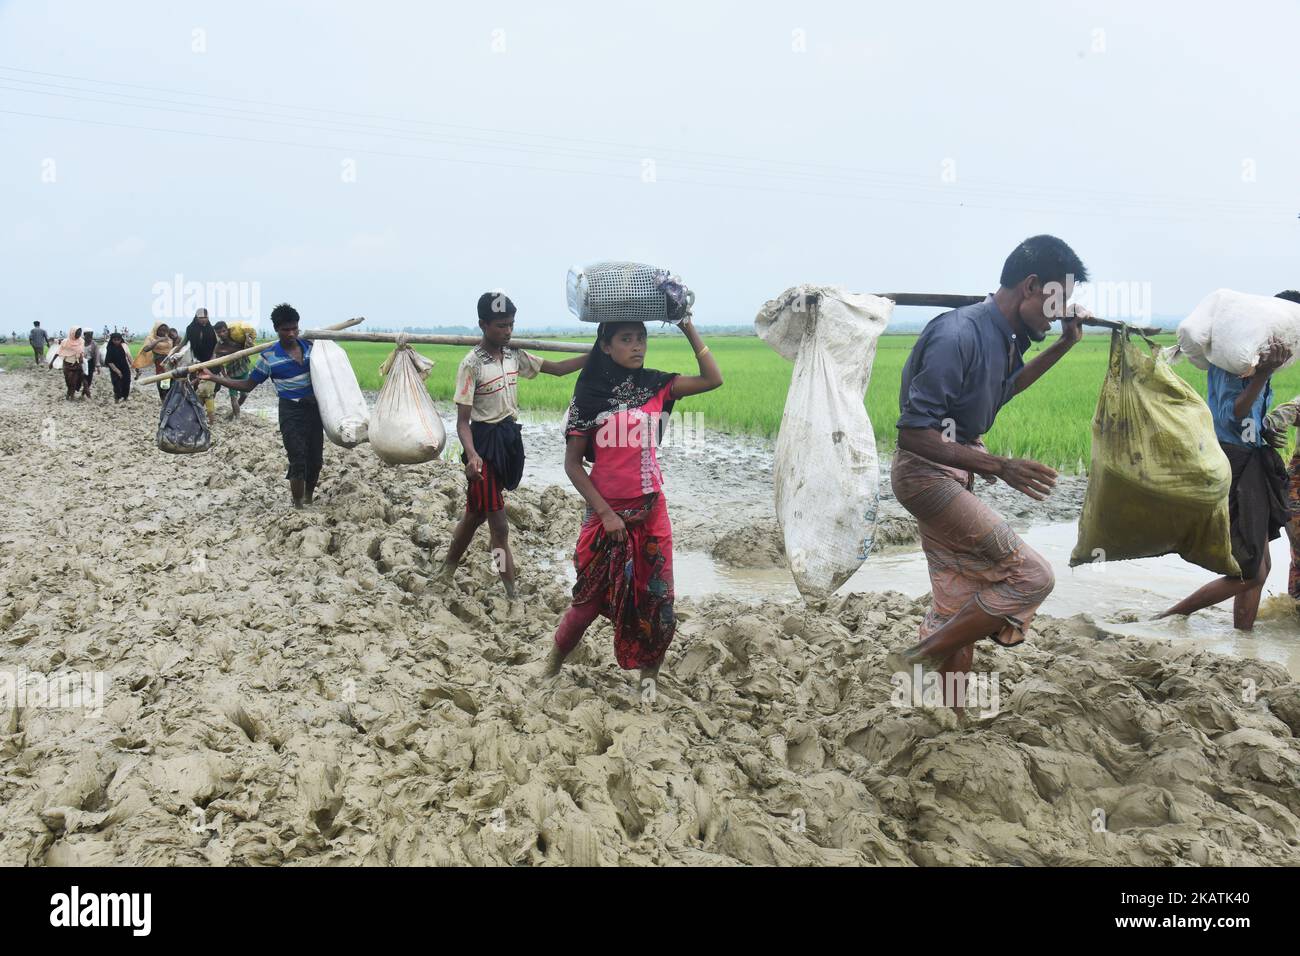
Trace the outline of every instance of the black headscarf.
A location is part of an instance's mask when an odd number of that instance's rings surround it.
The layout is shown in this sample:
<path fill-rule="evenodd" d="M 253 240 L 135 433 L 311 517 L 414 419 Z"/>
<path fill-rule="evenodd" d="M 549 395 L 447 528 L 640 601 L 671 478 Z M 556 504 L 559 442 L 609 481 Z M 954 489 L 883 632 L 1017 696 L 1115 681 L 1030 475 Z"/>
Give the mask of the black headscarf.
<path fill-rule="evenodd" d="M 183 342 L 189 342 L 191 347 L 194 358 L 198 361 L 207 361 L 212 358 L 217 344 L 217 335 L 215 329 L 210 321 L 202 325 L 196 317 L 187 327 Z"/>
<path fill-rule="evenodd" d="M 676 374 L 648 368 L 631 369 L 618 365 L 600 346 L 607 324 L 643 324 L 639 323 L 600 323 L 587 364 L 579 374 L 564 425 L 565 432 L 598 428 L 610 414 L 623 409 L 639 408 L 651 400 Z M 674 401 L 670 399 L 665 401 L 659 423 L 657 441 L 662 439 Z M 595 461 L 596 443 L 589 441 L 585 456 L 589 461 Z"/>
<path fill-rule="evenodd" d="M 130 362 L 124 346 L 122 336 L 118 333 L 113 333 L 109 339 L 106 350 L 107 362 L 121 369 L 129 368 Z"/>

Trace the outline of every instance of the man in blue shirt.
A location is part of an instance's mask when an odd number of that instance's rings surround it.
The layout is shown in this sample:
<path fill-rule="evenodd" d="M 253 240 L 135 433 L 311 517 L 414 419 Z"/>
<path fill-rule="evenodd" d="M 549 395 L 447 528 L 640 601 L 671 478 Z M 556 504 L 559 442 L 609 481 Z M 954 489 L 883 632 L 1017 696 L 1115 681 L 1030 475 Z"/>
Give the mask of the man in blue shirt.
<path fill-rule="evenodd" d="M 1067 305 L 1075 281 L 1087 281 L 1086 269 L 1072 249 L 1057 237 L 1042 235 L 1025 240 L 1006 258 L 998 289 L 982 302 L 937 316 L 924 329 L 905 364 L 901 384 L 897 447 L 890 478 L 895 497 L 917 520 L 932 582 L 932 606 L 921 626 L 919 644 L 889 656 L 890 670 L 910 675 L 916 665 L 944 674 L 946 704 L 961 706 L 950 697 L 951 676 L 969 673 L 976 641 L 988 637 L 1005 646 L 1020 644 L 1035 612 L 1055 585 L 1050 563 L 1022 542 L 1006 521 L 972 493 L 974 475 L 1001 480 L 1030 497 L 1043 500 L 1055 485 L 1056 471 L 1035 461 L 990 455 L 980 441 L 1003 405 L 1032 384 L 1079 341 L 1085 311 Z M 1026 365 L 1022 358 L 1031 341 L 1043 342 L 1052 321 L 1062 319 L 1062 337 Z"/>
<path fill-rule="evenodd" d="M 271 320 L 279 339 L 276 345 L 262 353 L 253 370 L 246 379 L 227 378 L 205 368 L 196 373 L 198 379 L 212 381 L 233 391 L 248 392 L 270 378 L 279 396 L 279 424 L 289 463 L 287 474 L 294 506 L 299 509 L 312 502 L 323 461 L 324 434 L 318 406 L 313 392 L 309 365 L 312 342 L 298 338 L 300 316 L 292 306 L 282 303 L 271 312 Z"/>
<path fill-rule="evenodd" d="M 1284 444 L 1284 437 L 1266 425 L 1265 416 L 1272 398 L 1271 379 L 1273 373 L 1290 359 L 1291 351 L 1277 341 L 1271 343 L 1258 360 L 1253 374 L 1241 378 L 1211 364 L 1207 374 L 1207 398 L 1217 438 L 1232 468 L 1229 508 L 1232 552 L 1242 572 L 1241 578 L 1224 576 L 1212 581 L 1159 616 L 1186 615 L 1232 598 L 1235 629 L 1252 631 L 1270 566 L 1269 541 L 1278 537 L 1289 516 L 1286 469 L 1273 446 Z"/>

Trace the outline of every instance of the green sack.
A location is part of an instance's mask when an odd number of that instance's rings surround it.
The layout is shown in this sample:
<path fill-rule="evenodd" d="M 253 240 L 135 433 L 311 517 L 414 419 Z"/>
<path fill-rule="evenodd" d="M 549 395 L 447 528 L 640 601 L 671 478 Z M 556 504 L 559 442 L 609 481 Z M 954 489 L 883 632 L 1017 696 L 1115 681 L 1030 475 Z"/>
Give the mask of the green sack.
<path fill-rule="evenodd" d="M 1231 467 L 1217 441 L 1209 408 L 1193 387 L 1178 376 L 1153 342 L 1149 356 L 1129 339 L 1129 330 L 1112 332 L 1109 367 L 1094 416 L 1091 464 L 1077 541 L 1069 565 L 1177 554 L 1184 560 L 1220 574 L 1239 576 L 1241 571 L 1231 552 L 1229 510 Z"/>

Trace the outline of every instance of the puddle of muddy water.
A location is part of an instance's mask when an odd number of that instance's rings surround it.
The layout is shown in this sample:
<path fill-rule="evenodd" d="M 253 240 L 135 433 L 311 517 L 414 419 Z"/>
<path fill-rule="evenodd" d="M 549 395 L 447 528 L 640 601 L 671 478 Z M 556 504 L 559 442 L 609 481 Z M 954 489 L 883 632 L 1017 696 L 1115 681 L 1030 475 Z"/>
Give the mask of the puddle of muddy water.
<path fill-rule="evenodd" d="M 1037 526 L 1021 536 L 1052 563 L 1057 585 L 1041 612 L 1059 618 L 1085 612 L 1111 632 L 1190 644 L 1219 653 L 1278 662 L 1300 680 L 1300 620 L 1291 609 L 1266 605 L 1253 632 L 1246 634 L 1233 629 L 1230 605 L 1211 608 L 1186 618 L 1150 620 L 1158 613 L 1215 577 L 1209 572 L 1170 556 L 1069 569 L 1068 560 L 1076 539 L 1077 524 L 1071 522 Z M 674 555 L 674 576 L 677 595 L 686 599 L 721 592 L 734 599 L 761 602 L 798 600 L 798 594 L 786 569 L 759 570 L 731 568 L 716 562 L 708 554 L 683 552 Z M 840 593 L 899 591 L 916 598 L 930 591 L 930 584 L 924 555 L 918 550 L 873 555 L 841 589 Z M 1285 537 L 1272 542 L 1273 573 L 1265 590 L 1265 603 L 1271 595 L 1285 594 L 1290 555 Z M 1135 615 L 1143 620 L 1125 621 L 1119 618 Z"/>

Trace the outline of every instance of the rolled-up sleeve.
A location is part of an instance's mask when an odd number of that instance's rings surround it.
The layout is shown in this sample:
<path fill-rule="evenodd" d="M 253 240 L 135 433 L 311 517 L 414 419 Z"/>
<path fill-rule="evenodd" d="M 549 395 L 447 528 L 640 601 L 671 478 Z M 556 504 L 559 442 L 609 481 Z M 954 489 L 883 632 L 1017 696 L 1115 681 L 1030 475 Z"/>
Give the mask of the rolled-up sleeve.
<path fill-rule="evenodd" d="M 966 355 L 960 337 L 949 330 L 936 335 L 927 343 L 918 367 L 914 369 L 906 394 L 902 399 L 897 429 L 942 429 L 950 418 L 954 403 L 962 393 L 965 377 Z"/>
<path fill-rule="evenodd" d="M 541 371 L 543 360 L 522 349 L 518 349 L 516 359 L 520 377 L 527 379 L 535 378 Z"/>
<path fill-rule="evenodd" d="M 473 406 L 477 385 L 480 366 L 471 351 L 462 361 L 458 369 L 453 400 L 458 405 Z"/>
<path fill-rule="evenodd" d="M 1212 416 L 1220 432 L 1221 439 L 1230 436 L 1235 443 L 1245 444 L 1243 426 L 1244 419 L 1238 417 L 1235 413 L 1235 403 L 1244 386 L 1242 379 L 1212 365 L 1207 371 L 1207 397 Z"/>

